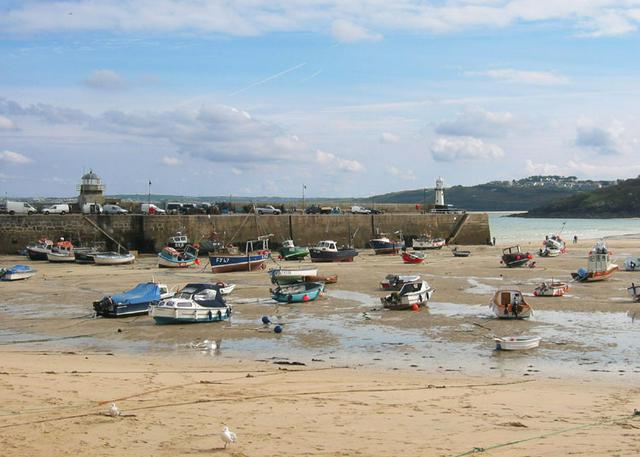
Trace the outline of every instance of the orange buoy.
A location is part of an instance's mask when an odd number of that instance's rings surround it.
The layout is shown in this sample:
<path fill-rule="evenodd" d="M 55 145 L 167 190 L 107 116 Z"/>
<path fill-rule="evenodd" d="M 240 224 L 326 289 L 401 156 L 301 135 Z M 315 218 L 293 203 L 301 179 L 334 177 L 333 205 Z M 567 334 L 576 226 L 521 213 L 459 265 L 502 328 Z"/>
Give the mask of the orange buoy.
<path fill-rule="evenodd" d="M 418 304 L 414 304 L 411 306 L 411 310 L 413 311 L 417 311 L 419 310 L 419 306 Z"/>

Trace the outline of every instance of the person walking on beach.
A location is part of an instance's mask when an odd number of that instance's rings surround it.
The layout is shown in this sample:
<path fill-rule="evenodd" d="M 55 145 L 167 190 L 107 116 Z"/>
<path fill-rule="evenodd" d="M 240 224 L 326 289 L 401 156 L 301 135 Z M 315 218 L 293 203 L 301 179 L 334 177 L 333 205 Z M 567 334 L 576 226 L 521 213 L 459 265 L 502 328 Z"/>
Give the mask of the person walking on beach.
<path fill-rule="evenodd" d="M 578 236 L 576 235 L 574 235 L 573 240 L 573 244 L 577 244 L 578 240 Z"/>

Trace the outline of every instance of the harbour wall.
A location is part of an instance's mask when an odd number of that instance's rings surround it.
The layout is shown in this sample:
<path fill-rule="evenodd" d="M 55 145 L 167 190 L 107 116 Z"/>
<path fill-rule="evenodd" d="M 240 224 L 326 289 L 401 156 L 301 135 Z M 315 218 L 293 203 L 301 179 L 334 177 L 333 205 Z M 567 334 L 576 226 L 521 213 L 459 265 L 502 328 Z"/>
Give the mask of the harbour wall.
<path fill-rule="evenodd" d="M 319 240 L 330 239 L 346 245 L 351 237 L 356 248 L 367 248 L 369 240 L 379 232 L 389 234 L 401 230 L 407 240 L 428 232 L 431 236 L 449 239 L 451 244 L 468 245 L 478 245 L 487 244 L 491 237 L 487 213 L 469 213 L 465 214 L 390 214 L 368 215 L 253 215 L 97 215 L 85 216 L 76 214 L 58 215 L 0 215 L 0 254 L 14 254 L 25 246 L 43 237 L 55 240 L 61 237 L 82 245 L 101 244 L 109 250 L 115 246 L 109 237 L 131 250 L 146 252 L 158 251 L 165 245 L 167 238 L 177 231 L 183 232 L 194 242 L 211 237 L 215 232 L 222 241 L 243 246 L 246 240 L 256 239 L 258 235 L 273 234 L 270 246 L 277 247 L 283 240 L 291 238 L 299 245 L 315 245 Z"/>

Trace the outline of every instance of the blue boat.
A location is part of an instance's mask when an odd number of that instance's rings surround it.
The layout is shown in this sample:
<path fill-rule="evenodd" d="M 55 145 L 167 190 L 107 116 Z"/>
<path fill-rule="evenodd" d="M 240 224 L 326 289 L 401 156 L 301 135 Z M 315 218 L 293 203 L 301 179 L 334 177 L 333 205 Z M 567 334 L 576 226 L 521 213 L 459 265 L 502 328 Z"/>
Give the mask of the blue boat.
<path fill-rule="evenodd" d="M 199 283 L 190 283 L 172 297 L 151 305 L 149 313 L 157 324 L 170 324 L 216 322 L 230 319 L 232 310 L 230 306 L 226 304 L 221 291 L 221 286 L 217 284 Z"/>
<path fill-rule="evenodd" d="M 272 291 L 272 298 L 278 302 L 289 303 L 296 303 L 312 301 L 316 299 L 324 289 L 324 283 L 320 282 L 304 282 L 278 287 Z"/>
<path fill-rule="evenodd" d="M 184 252 L 179 252 L 173 248 L 168 246 L 163 249 L 158 255 L 158 266 L 166 268 L 187 268 L 197 263 L 198 255 L 198 251 L 195 247 L 188 245 L 184 247 Z"/>
<path fill-rule="evenodd" d="M 392 240 L 388 237 L 381 234 L 377 238 L 370 240 L 369 244 L 376 254 L 395 254 L 399 253 L 401 249 L 405 248 L 405 243 L 400 234 L 399 240 Z"/>
<path fill-rule="evenodd" d="M 0 269 L 0 280 L 5 281 L 11 281 L 27 279 L 34 275 L 36 272 L 36 270 L 27 265 L 18 264 L 11 267 L 5 269 L 5 268 Z"/>
<path fill-rule="evenodd" d="M 244 255 L 210 254 L 209 259 L 213 273 L 219 273 L 235 271 L 252 271 L 264 268 L 266 262 L 270 256 L 270 252 L 268 249 L 268 236 L 262 236 L 255 240 L 247 241 Z M 261 243 L 261 249 L 256 251 L 254 248 L 254 243 L 258 244 Z"/>
<path fill-rule="evenodd" d="M 98 316 L 109 317 L 117 317 L 147 314 L 152 303 L 158 303 L 161 299 L 170 297 L 172 295 L 169 291 L 166 285 L 149 282 L 139 284 L 132 289 L 123 293 L 104 297 L 100 300 L 93 303 L 94 310 Z"/>

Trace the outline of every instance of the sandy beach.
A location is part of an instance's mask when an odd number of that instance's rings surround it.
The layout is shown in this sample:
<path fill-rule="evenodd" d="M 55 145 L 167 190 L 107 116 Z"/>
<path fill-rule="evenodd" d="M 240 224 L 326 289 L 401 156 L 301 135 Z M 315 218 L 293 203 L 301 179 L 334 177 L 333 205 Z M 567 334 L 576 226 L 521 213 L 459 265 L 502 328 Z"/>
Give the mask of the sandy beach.
<path fill-rule="evenodd" d="M 570 280 L 570 273 L 585 264 L 592 242 L 583 241 L 558 258 L 536 258 L 536 268 L 508 269 L 499 264 L 500 247 L 475 246 L 469 259 L 453 258 L 449 249 L 427 253 L 427 263 L 417 266 L 403 265 L 399 256 L 375 256 L 365 249 L 353 264 L 318 265 L 321 272 L 340 276 L 319 301 L 297 305 L 277 306 L 269 300 L 269 279 L 264 272 L 214 275 L 200 267 L 184 271 L 158 270 L 154 256 L 142 256 L 133 266 L 104 267 L 33 262 L 39 273 L 28 281 L 0 284 L 0 402 L 0 445 L 3 455 L 197 455 L 210 454 L 246 456 L 297 455 L 384 455 L 457 456 L 485 450 L 484 455 L 552 456 L 561 455 L 631 456 L 640 454 L 640 417 L 632 414 L 640 405 L 638 342 L 640 324 L 629 316 L 637 307 L 625 293 L 631 281 L 640 282 L 638 273 L 620 272 L 604 283 L 574 284 L 564 298 L 526 297 L 538 313 L 531 321 L 499 321 L 491 318 L 487 305 L 496 288 L 517 287 L 528 295 L 541 280 Z M 239 285 L 228 300 L 235 310 L 231 323 L 157 326 L 148 316 L 119 319 L 93 319 L 91 303 L 104 295 L 121 291 L 152 278 L 176 288 L 192 281 L 220 279 Z M 437 290 L 429 308 L 416 312 L 381 311 L 379 282 L 388 273 L 420 273 Z M 509 354 L 494 351 L 493 335 L 537 334 L 543 338 L 540 348 L 530 352 Z M 624 238 L 608 241 L 615 261 L 621 265 L 627 254 L 639 255 L 636 239 Z M 224 449 L 219 434 L 225 424 L 238 434 L 239 442 Z M 259 322 L 264 314 L 285 325 L 281 336 Z M 206 339 L 217 341 L 215 351 L 194 350 L 189 345 Z M 114 400 L 124 413 L 117 419 L 103 415 Z M 25 262 L 24 257 L 0 257 L 1 265 Z M 537 252 L 539 243 L 521 247 Z"/>

